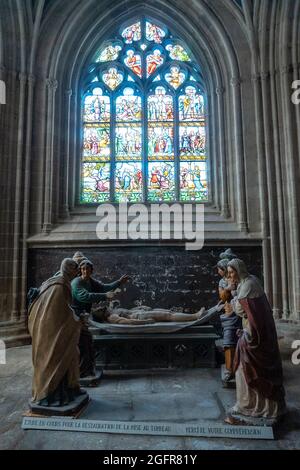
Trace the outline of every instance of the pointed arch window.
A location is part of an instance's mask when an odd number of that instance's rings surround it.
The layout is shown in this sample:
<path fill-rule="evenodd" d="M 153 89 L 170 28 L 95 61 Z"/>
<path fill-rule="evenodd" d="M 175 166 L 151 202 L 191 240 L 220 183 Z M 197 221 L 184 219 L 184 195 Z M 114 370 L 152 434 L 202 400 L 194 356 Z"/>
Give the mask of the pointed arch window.
<path fill-rule="evenodd" d="M 146 19 L 140 19 L 123 27 L 115 39 L 103 44 L 89 68 L 85 81 L 82 100 L 82 114 L 83 138 L 81 168 L 80 203 L 84 204 L 108 202 L 202 202 L 208 200 L 206 128 L 207 124 L 206 99 L 201 71 L 184 44 L 173 36 L 165 26 Z"/>

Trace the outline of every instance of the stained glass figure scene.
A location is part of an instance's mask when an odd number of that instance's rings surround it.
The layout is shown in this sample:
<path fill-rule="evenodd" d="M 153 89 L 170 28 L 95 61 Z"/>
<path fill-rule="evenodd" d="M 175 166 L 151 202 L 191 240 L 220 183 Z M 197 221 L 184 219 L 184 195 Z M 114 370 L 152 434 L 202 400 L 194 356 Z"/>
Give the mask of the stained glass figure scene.
<path fill-rule="evenodd" d="M 149 126 L 148 131 L 148 156 L 149 160 L 158 160 L 163 159 L 165 160 L 174 159 L 174 136 L 173 125 L 158 125 L 154 124 Z"/>
<path fill-rule="evenodd" d="M 102 90 L 98 88 L 93 90 L 93 95 L 86 95 L 84 102 L 84 107 L 83 120 L 89 122 L 110 122 L 110 97 L 102 95 Z"/>
<path fill-rule="evenodd" d="M 125 88 L 123 91 L 123 95 L 118 96 L 116 100 L 116 122 L 125 121 L 140 121 L 142 114 L 141 101 L 141 97 L 135 95 L 133 89 L 129 88 Z"/>
<path fill-rule="evenodd" d="M 126 57 L 124 60 L 125 65 L 131 69 L 135 74 L 141 78 L 142 76 L 142 66 L 141 57 L 140 55 L 135 53 L 136 52 L 132 49 L 128 49 L 126 53 Z"/>
<path fill-rule="evenodd" d="M 174 163 L 170 162 L 151 162 L 148 166 L 148 200 L 152 202 L 169 202 L 174 201 L 175 197 L 175 190 L 174 167 Z"/>
<path fill-rule="evenodd" d="M 175 89 L 176 89 L 184 82 L 185 78 L 185 74 L 181 71 L 180 72 L 180 68 L 176 66 L 172 66 L 170 69 L 170 70 L 165 76 L 165 78 L 170 85 Z"/>
<path fill-rule="evenodd" d="M 143 17 L 134 19 L 112 33 L 112 38 L 107 38 L 96 54 L 95 58 L 87 67 L 87 74 L 83 81 L 85 85 L 82 102 L 82 150 L 80 203 L 120 202 L 171 202 L 208 201 L 209 189 L 207 179 L 207 153 L 206 142 L 207 112 L 204 83 L 201 70 L 186 46 L 162 24 Z"/>
<path fill-rule="evenodd" d="M 164 87 L 158 86 L 155 90 L 155 95 L 149 95 L 148 100 L 148 121 L 173 121 L 174 117 L 173 102 L 173 96 L 166 94 L 166 91 Z"/>
<path fill-rule="evenodd" d="M 160 49 L 154 49 L 154 51 L 147 55 L 146 61 L 147 65 L 147 77 L 154 74 L 158 67 L 159 67 L 163 64 L 164 60 Z"/>
<path fill-rule="evenodd" d="M 109 127 L 105 127 L 100 125 L 92 125 L 86 124 L 84 128 L 83 151 L 83 157 L 84 161 L 109 160 L 110 152 L 110 132 Z"/>
<path fill-rule="evenodd" d="M 134 42 L 135 41 L 139 41 L 141 38 L 141 23 L 139 22 L 137 22 L 128 27 L 123 30 L 122 35 L 125 41 L 125 43 L 130 44 Z"/>
<path fill-rule="evenodd" d="M 116 165 L 115 178 L 115 182 L 116 202 L 138 202 L 142 201 L 142 188 L 143 184 L 142 169 L 141 163 L 137 162 L 125 162 L 119 163 L 119 161 Z"/>
<path fill-rule="evenodd" d="M 136 159 L 141 160 L 142 139 L 141 138 L 141 126 L 130 124 L 124 125 L 116 127 L 115 146 L 116 158 L 117 160 L 132 159 Z"/>
<path fill-rule="evenodd" d="M 203 95 L 197 93 L 197 91 L 194 86 L 189 86 L 185 88 L 185 94 L 179 96 L 179 120 L 189 121 L 198 120 L 204 117 L 204 99 Z"/>
<path fill-rule="evenodd" d="M 163 40 L 163 39 L 166 35 L 165 31 L 161 28 L 154 24 L 149 22 L 146 22 L 146 39 L 149 41 L 153 41 L 158 44 L 161 44 Z"/>
<path fill-rule="evenodd" d="M 191 160 L 191 157 L 196 160 L 200 159 L 201 160 L 205 159 L 205 127 L 199 126 L 189 126 L 179 125 L 179 143 L 180 157 L 182 158 L 187 157 Z"/>
<path fill-rule="evenodd" d="M 166 49 L 169 53 L 170 58 L 174 60 L 183 61 L 191 61 L 191 60 L 188 54 L 185 49 L 181 46 L 177 44 L 176 45 L 168 44 L 166 47 Z"/>
<path fill-rule="evenodd" d="M 122 48 L 120 45 L 109 45 L 106 47 L 100 52 L 99 57 L 100 58 L 96 59 L 96 62 L 104 62 L 113 61 L 117 59 Z"/>
<path fill-rule="evenodd" d="M 118 72 L 117 68 L 111 67 L 107 72 L 103 74 L 102 79 L 103 77 L 103 81 L 111 90 L 115 90 L 117 87 L 123 80 L 123 76 L 122 74 Z"/>
<path fill-rule="evenodd" d="M 110 200 L 110 163 L 83 163 L 82 170 L 82 201 L 86 203 L 98 203 L 105 202 Z"/>
<path fill-rule="evenodd" d="M 202 201 L 207 200 L 207 181 L 206 162 L 180 162 L 180 200 L 184 202 L 189 201 Z"/>

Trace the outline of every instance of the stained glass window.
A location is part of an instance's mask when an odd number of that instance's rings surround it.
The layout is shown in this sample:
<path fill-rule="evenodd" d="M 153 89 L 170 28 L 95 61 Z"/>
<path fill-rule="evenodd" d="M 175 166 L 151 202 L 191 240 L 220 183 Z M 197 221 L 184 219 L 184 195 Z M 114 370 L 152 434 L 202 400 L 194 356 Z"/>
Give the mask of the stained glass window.
<path fill-rule="evenodd" d="M 82 110 L 82 150 L 80 202 L 84 204 L 109 202 L 200 202 L 208 200 L 207 159 L 207 110 L 205 89 L 201 69 L 186 46 L 161 23 L 143 17 L 127 24 L 113 35 L 114 39 L 106 41 L 96 54 L 93 62 L 89 65 L 83 93 Z"/>

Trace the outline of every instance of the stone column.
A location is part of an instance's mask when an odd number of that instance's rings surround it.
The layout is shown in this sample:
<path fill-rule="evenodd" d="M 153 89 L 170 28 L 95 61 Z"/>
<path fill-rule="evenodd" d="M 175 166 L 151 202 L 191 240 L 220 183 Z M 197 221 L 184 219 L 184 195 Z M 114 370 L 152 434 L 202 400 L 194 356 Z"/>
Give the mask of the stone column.
<path fill-rule="evenodd" d="M 68 190 L 69 190 L 69 210 L 74 209 L 75 204 L 77 180 L 77 167 L 78 159 L 80 159 L 80 146 L 78 143 L 78 132 L 77 128 L 78 122 L 78 113 L 77 94 L 73 91 L 71 96 L 70 111 L 70 148 L 69 152 L 70 156 L 69 163 L 69 174 L 71 179 Z"/>
<path fill-rule="evenodd" d="M 63 172 L 63 201 L 61 213 L 62 217 L 67 218 L 70 216 L 70 206 L 69 195 L 70 187 L 69 189 L 70 179 L 70 143 L 71 121 L 71 103 L 72 89 L 65 90 L 65 105 L 66 113 L 62 116 L 66 123 L 65 127 L 64 144 L 64 149 Z"/>
<path fill-rule="evenodd" d="M 21 319 L 26 319 L 26 305 L 27 283 L 27 262 L 28 258 L 27 253 L 27 242 L 29 222 L 30 210 L 29 212 L 30 196 L 31 164 L 32 140 L 33 105 L 33 101 L 35 81 L 35 77 L 33 74 L 29 74 L 28 79 L 28 91 L 27 100 L 26 119 L 27 123 L 26 130 L 25 155 L 24 176 L 24 187 L 23 210 L 23 223 L 22 256 L 21 279 L 21 308 L 20 313 Z"/>
<path fill-rule="evenodd" d="M 233 117 L 234 125 L 232 131 L 234 134 L 234 142 L 236 173 L 236 187 L 238 214 L 238 223 L 239 227 L 242 232 L 247 232 L 248 230 L 246 202 L 245 179 L 244 151 L 243 142 L 242 116 L 241 101 L 241 92 L 240 88 L 241 82 L 238 77 L 232 77 L 230 81 L 232 89 Z"/>
<path fill-rule="evenodd" d="M 47 93 L 47 117 L 46 132 L 45 167 L 45 177 L 44 206 L 44 214 L 42 231 L 47 234 L 52 230 L 52 218 L 53 196 L 53 150 L 54 132 L 55 110 L 55 94 L 58 84 L 57 80 L 50 78 L 46 79 Z"/>
<path fill-rule="evenodd" d="M 220 159 L 220 184 L 219 189 L 221 196 L 221 214 L 226 218 L 230 218 L 230 212 L 228 200 L 228 195 L 229 189 L 228 185 L 227 170 L 226 151 L 225 138 L 224 113 L 224 98 L 225 88 L 220 86 L 216 87 L 217 103 L 217 108 L 219 137 L 218 141 L 219 147 L 218 155 Z"/>
<path fill-rule="evenodd" d="M 23 214 L 23 192 L 24 188 L 23 183 L 24 133 L 25 104 L 25 100 L 27 76 L 23 73 L 19 73 L 19 77 L 20 87 L 19 86 L 18 130 L 16 160 L 15 194 L 14 221 L 13 252 L 13 283 L 12 290 L 13 297 L 12 320 L 19 321 L 20 311 L 20 302 L 21 282 L 20 283 L 22 256 L 21 247 L 22 229 L 21 222 Z"/>
<path fill-rule="evenodd" d="M 288 262 L 290 265 L 289 285 L 290 313 L 294 316 L 290 319 L 297 320 L 300 318 L 300 265 L 299 228 L 298 189 L 299 179 L 297 172 L 296 159 L 297 161 L 296 147 L 293 134 L 293 130 L 294 124 L 292 118 L 291 85 L 292 71 L 290 65 L 284 65 L 281 70 L 282 103 L 284 114 L 283 124 L 285 148 L 286 149 L 285 158 L 287 181 L 288 183 L 286 189 L 287 196 L 286 200 L 287 204 L 285 208 L 288 214 L 288 230 L 287 234 L 288 250 Z"/>
<path fill-rule="evenodd" d="M 271 271 L 270 260 L 270 252 L 269 229 L 268 211 L 266 203 L 268 197 L 266 171 L 266 156 L 263 143 L 264 141 L 264 134 L 263 109 L 261 85 L 261 77 L 257 74 L 252 74 L 252 82 L 254 91 L 255 109 L 256 140 L 258 155 L 258 169 L 259 191 L 259 197 L 261 217 L 262 244 L 263 254 L 263 265 L 264 287 L 266 294 L 272 304 L 272 279 L 270 275 Z"/>

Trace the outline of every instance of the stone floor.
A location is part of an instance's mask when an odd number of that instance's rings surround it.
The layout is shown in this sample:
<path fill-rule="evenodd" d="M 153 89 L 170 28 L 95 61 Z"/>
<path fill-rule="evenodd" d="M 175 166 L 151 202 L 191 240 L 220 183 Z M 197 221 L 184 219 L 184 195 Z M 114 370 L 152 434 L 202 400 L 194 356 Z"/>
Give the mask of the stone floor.
<path fill-rule="evenodd" d="M 61 449 L 134 450 L 140 449 L 151 450 L 209 450 L 222 449 L 226 450 L 245 449 L 300 449 L 300 366 L 295 366 L 288 360 L 284 360 L 284 371 L 289 411 L 276 440 L 272 441 L 208 438 L 124 435 L 57 431 L 21 430 L 22 413 L 28 409 L 27 403 L 30 394 L 32 370 L 31 365 L 31 346 L 8 349 L 6 365 L 0 365 L 0 449 Z M 92 400 L 83 418 L 126 421 L 169 421 L 194 423 L 202 419 L 211 420 L 216 424 L 222 422 L 226 409 L 234 403 L 235 391 L 222 388 L 220 381 L 220 369 L 189 369 L 147 373 L 105 375 L 98 388 L 88 389 Z"/>

